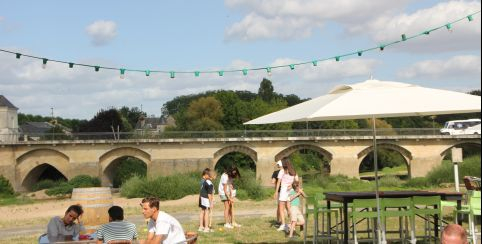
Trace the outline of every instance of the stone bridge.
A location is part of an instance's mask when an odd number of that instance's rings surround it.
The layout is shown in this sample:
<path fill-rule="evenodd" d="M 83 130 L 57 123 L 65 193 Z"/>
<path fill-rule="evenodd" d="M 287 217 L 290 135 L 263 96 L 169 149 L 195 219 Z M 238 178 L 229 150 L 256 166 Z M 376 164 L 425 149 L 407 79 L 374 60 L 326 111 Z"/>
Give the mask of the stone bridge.
<path fill-rule="evenodd" d="M 27 191 L 38 181 L 39 177 L 47 167 L 52 166 L 69 179 L 81 174 L 85 174 L 101 178 L 103 185 L 108 186 L 112 184 L 114 170 L 120 158 L 128 156 L 142 160 L 147 166 L 148 176 L 164 176 L 179 173 L 196 171 L 200 172 L 206 167 L 213 168 L 224 155 L 234 152 L 242 153 L 250 157 L 256 164 L 256 176 L 265 185 L 269 185 L 275 161 L 303 149 L 309 149 L 320 153 L 330 162 L 331 174 L 335 175 L 339 174 L 351 177 L 359 177 L 359 167 L 364 157 L 372 151 L 372 136 L 367 136 L 300 136 L 296 137 L 252 137 L 192 139 L 147 139 L 46 141 L 22 141 L 10 143 L 0 143 L 0 174 L 10 180 L 16 191 Z M 453 147 L 463 144 L 475 144 L 480 147 L 481 139 L 480 135 L 451 136 L 437 135 L 389 135 L 378 137 L 379 148 L 388 148 L 399 152 L 406 160 L 409 175 L 413 177 L 425 176 L 430 170 L 441 163 L 446 153 Z"/>

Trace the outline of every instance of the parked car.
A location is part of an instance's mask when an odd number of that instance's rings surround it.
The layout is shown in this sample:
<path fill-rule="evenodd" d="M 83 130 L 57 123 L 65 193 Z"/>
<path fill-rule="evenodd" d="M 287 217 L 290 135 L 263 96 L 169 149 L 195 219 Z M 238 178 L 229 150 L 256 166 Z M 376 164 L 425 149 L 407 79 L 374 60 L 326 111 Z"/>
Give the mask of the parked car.
<path fill-rule="evenodd" d="M 481 120 L 479 119 L 470 119 L 466 120 L 461 120 L 447 121 L 442 129 L 440 130 L 441 134 L 446 135 L 460 135 L 477 134 L 481 134 Z"/>

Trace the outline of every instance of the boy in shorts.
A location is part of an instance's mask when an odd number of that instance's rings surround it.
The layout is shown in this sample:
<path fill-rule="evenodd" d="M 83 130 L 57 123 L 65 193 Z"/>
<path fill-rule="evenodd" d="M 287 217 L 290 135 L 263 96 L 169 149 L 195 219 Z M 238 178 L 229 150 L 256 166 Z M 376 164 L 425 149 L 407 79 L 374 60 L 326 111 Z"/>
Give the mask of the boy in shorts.
<path fill-rule="evenodd" d="M 292 185 L 292 189 L 291 189 L 289 194 L 289 198 L 291 205 L 290 211 L 290 216 L 291 220 L 290 225 L 289 238 L 293 238 L 293 234 L 295 229 L 297 225 L 300 226 L 300 230 L 303 230 L 305 222 L 305 220 L 303 214 L 301 210 L 300 200 L 300 196 L 305 197 L 306 197 L 305 192 L 304 194 L 303 189 L 300 188 L 298 180 L 297 182 L 296 180 Z"/>
<path fill-rule="evenodd" d="M 200 218 L 199 227 L 198 231 L 207 232 L 214 232 L 209 226 L 209 216 L 211 205 L 212 207 L 213 199 L 214 186 L 211 180 L 211 169 L 207 168 L 203 170 L 202 177 L 204 180 L 201 187 L 200 191 L 199 202 L 199 206 L 201 210 L 200 214 Z"/>

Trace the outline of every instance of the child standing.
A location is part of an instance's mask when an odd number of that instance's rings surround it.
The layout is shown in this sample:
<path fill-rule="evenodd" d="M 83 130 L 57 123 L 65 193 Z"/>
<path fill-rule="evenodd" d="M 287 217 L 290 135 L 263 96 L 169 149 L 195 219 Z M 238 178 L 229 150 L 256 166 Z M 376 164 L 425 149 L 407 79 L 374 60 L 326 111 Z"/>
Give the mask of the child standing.
<path fill-rule="evenodd" d="M 234 165 L 230 168 L 225 170 L 221 176 L 219 185 L 218 189 L 221 200 L 224 205 L 224 215 L 225 221 L 224 228 L 231 229 L 235 227 L 242 227 L 238 224 L 234 221 L 233 206 L 234 208 L 234 200 L 236 195 L 236 191 L 233 185 L 233 180 L 236 178 L 241 178 L 238 170 Z"/>
<path fill-rule="evenodd" d="M 289 197 L 291 203 L 290 214 L 291 220 L 289 237 L 293 239 L 293 234 L 295 229 L 297 225 L 301 226 L 301 230 L 303 230 L 305 222 L 303 214 L 301 210 L 300 201 L 300 196 L 305 197 L 307 196 L 305 194 L 299 185 L 299 181 L 295 181 L 292 186 L 292 189 L 290 190 Z"/>
<path fill-rule="evenodd" d="M 202 177 L 204 181 L 202 181 L 202 185 L 200 190 L 199 203 L 199 207 L 201 208 L 200 217 L 199 227 L 198 231 L 209 232 L 214 232 L 209 226 L 209 214 L 213 201 L 213 195 L 214 187 L 210 178 L 211 176 L 211 169 L 207 168 L 203 170 Z"/>

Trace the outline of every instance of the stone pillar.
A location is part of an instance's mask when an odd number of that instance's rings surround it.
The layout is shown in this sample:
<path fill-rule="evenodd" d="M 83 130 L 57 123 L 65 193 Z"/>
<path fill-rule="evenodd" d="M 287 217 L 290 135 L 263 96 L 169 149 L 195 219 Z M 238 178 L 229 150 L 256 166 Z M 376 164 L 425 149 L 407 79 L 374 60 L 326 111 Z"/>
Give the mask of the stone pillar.
<path fill-rule="evenodd" d="M 332 160 L 330 163 L 330 175 L 334 176 L 335 175 L 343 175 L 348 177 L 352 177 L 359 178 L 359 166 L 362 159 L 357 157 L 357 155 L 364 147 L 350 145 L 346 146 L 339 146 L 329 149 L 332 153 Z"/>
<path fill-rule="evenodd" d="M 432 170 L 436 167 L 442 164 L 443 158 L 442 156 L 438 155 L 430 155 L 426 154 L 428 155 L 420 155 L 414 156 L 411 162 L 410 168 L 411 170 L 411 177 L 424 177 Z"/>

